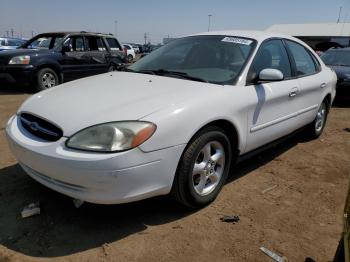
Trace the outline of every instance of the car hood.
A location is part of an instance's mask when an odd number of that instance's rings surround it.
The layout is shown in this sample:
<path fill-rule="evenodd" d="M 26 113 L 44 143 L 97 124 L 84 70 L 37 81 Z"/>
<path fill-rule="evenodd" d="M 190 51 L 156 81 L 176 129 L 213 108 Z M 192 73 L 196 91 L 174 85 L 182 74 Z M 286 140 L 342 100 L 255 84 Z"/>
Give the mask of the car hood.
<path fill-rule="evenodd" d="M 18 113 L 25 112 L 29 112 L 56 124 L 62 128 L 65 136 L 70 136 L 80 130 L 92 125 L 114 121 L 133 120 L 138 120 L 146 116 L 156 112 L 166 107 L 174 106 L 178 103 L 188 100 L 199 99 L 201 95 L 211 93 L 216 94 L 223 86 L 168 77 L 136 73 L 120 72 L 114 72 L 86 78 L 64 84 L 39 93 L 31 97 L 25 101 L 18 111 Z"/>

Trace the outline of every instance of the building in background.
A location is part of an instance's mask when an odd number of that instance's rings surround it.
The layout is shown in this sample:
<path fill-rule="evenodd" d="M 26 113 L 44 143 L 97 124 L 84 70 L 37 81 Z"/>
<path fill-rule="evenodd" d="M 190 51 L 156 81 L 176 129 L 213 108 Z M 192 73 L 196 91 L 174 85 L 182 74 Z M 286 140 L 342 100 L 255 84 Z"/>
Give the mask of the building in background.
<path fill-rule="evenodd" d="M 293 36 L 298 38 L 305 42 L 315 50 L 323 52 L 332 47 L 346 47 L 350 46 L 350 23 L 320 23 L 318 24 L 315 23 L 311 24 L 275 24 L 265 30 L 272 32 L 276 32 Z"/>

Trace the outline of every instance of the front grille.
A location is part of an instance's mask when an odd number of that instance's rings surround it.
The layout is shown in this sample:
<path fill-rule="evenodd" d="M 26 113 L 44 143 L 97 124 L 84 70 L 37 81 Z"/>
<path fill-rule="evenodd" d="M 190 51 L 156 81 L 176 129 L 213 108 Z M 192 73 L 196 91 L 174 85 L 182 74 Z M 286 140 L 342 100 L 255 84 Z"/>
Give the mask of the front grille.
<path fill-rule="evenodd" d="M 39 138 L 44 140 L 53 142 L 58 140 L 63 136 L 63 132 L 60 128 L 53 124 L 45 120 L 31 114 L 27 113 L 22 113 L 20 116 L 20 120 L 23 127 L 26 130 L 33 135 Z"/>

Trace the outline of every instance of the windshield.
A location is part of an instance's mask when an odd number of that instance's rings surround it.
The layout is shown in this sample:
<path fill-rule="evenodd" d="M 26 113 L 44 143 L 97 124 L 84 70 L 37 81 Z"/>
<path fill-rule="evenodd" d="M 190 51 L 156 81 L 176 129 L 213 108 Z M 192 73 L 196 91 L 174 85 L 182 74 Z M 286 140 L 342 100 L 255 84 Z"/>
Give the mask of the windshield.
<path fill-rule="evenodd" d="M 322 54 L 321 58 L 327 66 L 328 65 L 332 65 L 349 66 L 350 68 L 350 50 L 331 50 Z"/>
<path fill-rule="evenodd" d="M 149 54 L 128 68 L 134 71 L 139 72 L 151 71 L 156 72 L 167 72 L 167 74 L 161 74 L 167 76 L 172 76 L 168 73 L 176 72 L 179 77 L 179 72 L 196 79 L 201 79 L 206 82 L 218 84 L 233 84 L 238 77 L 255 45 L 255 40 L 237 37 L 219 36 L 193 36 L 175 40 Z"/>
<path fill-rule="evenodd" d="M 47 35 L 39 35 L 31 39 L 22 46 L 22 48 L 35 49 L 52 49 L 58 46 L 62 43 L 64 35 L 62 34 L 49 34 Z"/>

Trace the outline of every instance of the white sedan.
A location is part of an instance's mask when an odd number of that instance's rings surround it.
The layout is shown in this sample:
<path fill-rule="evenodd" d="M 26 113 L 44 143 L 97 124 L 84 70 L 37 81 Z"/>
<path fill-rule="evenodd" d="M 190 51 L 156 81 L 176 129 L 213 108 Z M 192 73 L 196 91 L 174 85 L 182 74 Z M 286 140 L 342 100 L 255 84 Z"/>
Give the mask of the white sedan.
<path fill-rule="evenodd" d="M 8 122 L 6 131 L 10 147 L 22 168 L 34 179 L 52 189 L 77 199 L 95 203 L 107 204 L 124 203 L 170 193 L 181 203 L 190 207 L 202 207 L 215 199 L 238 158 L 296 130 L 305 127 L 308 135 L 314 138 L 320 136 L 325 126 L 328 112 L 335 96 L 336 75 L 330 68 L 326 67 L 313 50 L 299 40 L 292 37 L 264 32 L 234 31 L 221 31 L 188 36 L 174 41 L 158 49 L 121 72 L 112 72 L 67 83 L 36 94 L 23 103 L 16 114 Z"/>

